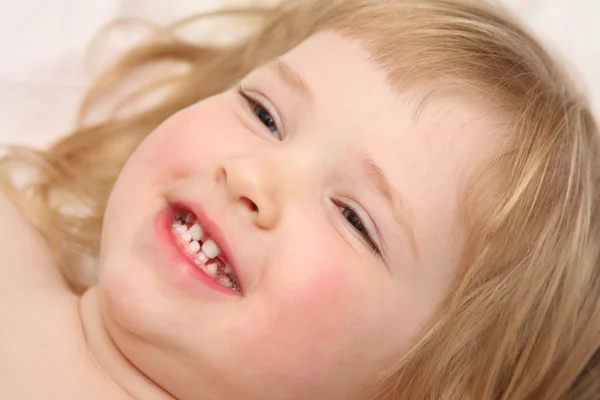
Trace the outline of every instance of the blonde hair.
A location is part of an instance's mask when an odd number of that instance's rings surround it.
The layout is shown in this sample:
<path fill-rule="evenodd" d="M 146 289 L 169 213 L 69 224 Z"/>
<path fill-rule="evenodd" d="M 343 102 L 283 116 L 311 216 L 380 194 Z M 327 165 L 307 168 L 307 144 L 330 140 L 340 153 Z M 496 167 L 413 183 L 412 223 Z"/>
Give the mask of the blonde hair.
<path fill-rule="evenodd" d="M 160 102 L 131 115 L 114 115 L 95 125 L 80 124 L 74 132 L 45 151 L 13 148 L 0 164 L 5 189 L 27 191 L 29 199 L 24 211 L 49 244 L 64 275 L 75 291 L 82 292 L 87 286 L 80 271 L 84 258 L 97 258 L 103 211 L 113 184 L 130 153 L 155 126 L 180 109 L 225 90 L 258 65 L 289 50 L 315 31 L 330 29 L 361 40 L 387 75 L 390 85 L 400 92 L 415 83 L 425 83 L 435 90 L 458 89 L 486 98 L 506 123 L 503 128 L 511 142 L 490 166 L 474 176 L 464 194 L 464 215 L 468 221 L 469 239 L 455 287 L 440 313 L 405 357 L 391 361 L 378 381 L 363 394 L 368 399 L 600 399 L 600 276 L 599 265 L 600 217 L 598 206 L 600 147 L 597 127 L 584 97 L 548 53 L 502 9 L 480 1 L 458 0 L 289 0 L 277 7 L 224 13 L 258 22 L 256 30 L 237 42 L 225 45 L 195 44 L 177 38 L 178 24 L 157 32 L 149 40 L 129 52 L 91 88 L 81 111 L 82 121 L 98 101 L 145 66 L 170 60 L 187 66 L 184 71 L 167 72 L 122 100 L 119 107 L 152 94 L 158 88 L 170 89 Z M 26 187 L 17 188 L 8 177 L 17 164 L 32 166 L 35 176 Z M 496 187 L 491 196 L 488 189 L 493 171 Z M 478 208 L 476 216 L 466 211 Z"/>

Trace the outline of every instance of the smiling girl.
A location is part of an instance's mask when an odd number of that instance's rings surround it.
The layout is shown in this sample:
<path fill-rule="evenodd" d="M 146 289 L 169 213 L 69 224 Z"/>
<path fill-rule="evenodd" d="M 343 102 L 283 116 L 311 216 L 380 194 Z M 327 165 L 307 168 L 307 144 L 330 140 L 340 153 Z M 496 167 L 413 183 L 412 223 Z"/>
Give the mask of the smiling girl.
<path fill-rule="evenodd" d="M 142 87 L 135 97 L 145 99 L 158 87 L 170 90 L 157 104 L 95 124 L 84 124 L 46 151 L 13 148 L 2 161 L 3 195 L 0 199 L 0 398 L 180 400 L 265 399 L 593 399 L 598 393 L 600 331 L 599 218 L 598 210 L 599 136 L 587 102 L 556 62 L 501 8 L 477 1 L 461 0 L 286 1 L 274 8 L 231 14 L 242 20 L 259 18 L 259 28 L 235 44 L 209 46 L 186 43 L 167 29 L 129 53 L 91 89 L 82 114 L 143 67 L 172 60 L 186 68 L 161 70 L 155 84 Z M 15 175 L 30 171 L 26 184 Z"/>

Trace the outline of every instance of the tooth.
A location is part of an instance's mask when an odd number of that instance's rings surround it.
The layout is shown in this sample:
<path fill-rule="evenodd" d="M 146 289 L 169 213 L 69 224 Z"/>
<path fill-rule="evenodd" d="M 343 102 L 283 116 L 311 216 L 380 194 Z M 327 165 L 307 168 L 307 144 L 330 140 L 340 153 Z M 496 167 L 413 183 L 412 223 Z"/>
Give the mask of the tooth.
<path fill-rule="evenodd" d="M 219 282 L 222 286 L 230 288 L 232 285 L 232 281 L 226 276 L 220 276 L 219 278 Z"/>
<path fill-rule="evenodd" d="M 214 262 L 216 263 L 211 263 L 206 266 L 206 271 L 208 275 L 212 277 L 217 277 L 218 263 Z"/>
<path fill-rule="evenodd" d="M 197 241 L 201 239 L 203 234 L 203 230 L 201 226 L 197 223 L 196 223 L 189 228 L 189 231 L 193 240 Z"/>
<path fill-rule="evenodd" d="M 220 250 L 216 243 L 211 239 L 210 239 L 203 243 L 202 247 L 202 251 L 211 259 L 216 257 L 220 254 Z"/>
<path fill-rule="evenodd" d="M 173 230 L 178 233 L 184 233 L 187 229 L 188 228 L 184 225 L 180 223 L 173 225 Z"/>
<path fill-rule="evenodd" d="M 223 270 L 223 272 L 227 274 L 231 274 L 233 272 L 232 267 L 228 264 L 226 264 Z"/>
<path fill-rule="evenodd" d="M 197 254 L 200 249 L 200 244 L 196 241 L 191 241 L 188 246 L 188 251 L 193 254 Z"/>
<path fill-rule="evenodd" d="M 192 237 L 190 233 L 186 229 L 186 231 L 180 234 L 181 239 L 186 243 L 189 243 L 192 239 Z"/>
<path fill-rule="evenodd" d="M 209 259 L 204 252 L 201 251 L 197 253 L 196 258 L 200 263 L 205 264 Z"/>

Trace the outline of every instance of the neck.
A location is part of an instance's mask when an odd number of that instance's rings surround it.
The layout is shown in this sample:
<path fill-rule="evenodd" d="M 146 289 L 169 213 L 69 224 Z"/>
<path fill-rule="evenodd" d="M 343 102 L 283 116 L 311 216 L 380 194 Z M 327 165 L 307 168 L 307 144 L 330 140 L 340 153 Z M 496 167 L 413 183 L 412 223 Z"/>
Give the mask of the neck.
<path fill-rule="evenodd" d="M 121 392 L 122 398 L 130 400 L 176 400 L 132 364 L 120 350 L 112 339 L 104 323 L 99 305 L 97 289 L 93 287 L 86 291 L 80 299 L 79 306 L 79 311 L 85 339 L 92 363 L 98 368 L 100 373 L 114 389 Z"/>

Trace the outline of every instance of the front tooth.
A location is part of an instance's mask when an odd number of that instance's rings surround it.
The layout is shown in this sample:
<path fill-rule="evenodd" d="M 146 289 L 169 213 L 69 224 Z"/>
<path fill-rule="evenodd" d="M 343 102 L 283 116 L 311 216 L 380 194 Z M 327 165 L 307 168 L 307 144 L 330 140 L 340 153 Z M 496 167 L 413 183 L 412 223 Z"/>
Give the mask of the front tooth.
<path fill-rule="evenodd" d="M 200 244 L 196 241 L 191 241 L 188 246 L 188 251 L 193 254 L 197 254 L 200 249 Z"/>
<path fill-rule="evenodd" d="M 211 239 L 210 239 L 203 243 L 202 247 L 202 251 L 211 259 L 216 257 L 220 254 L 220 250 L 216 243 Z"/>
<path fill-rule="evenodd" d="M 208 275 L 212 277 L 216 277 L 217 275 L 218 267 L 218 263 L 214 262 L 209 264 L 206 267 L 206 271 Z"/>
<path fill-rule="evenodd" d="M 209 259 L 204 252 L 201 251 L 197 253 L 196 258 L 200 263 L 205 264 Z"/>
<path fill-rule="evenodd" d="M 189 243 L 192 239 L 192 237 L 190 233 L 186 229 L 186 231 L 180 234 L 181 239 L 186 243 Z"/>
<path fill-rule="evenodd" d="M 193 240 L 197 241 L 201 239 L 203 235 L 203 231 L 202 227 L 198 224 L 196 223 L 189 228 L 189 231 Z"/>
<path fill-rule="evenodd" d="M 233 271 L 232 267 L 228 264 L 226 264 L 223 270 L 223 272 L 227 274 L 231 274 Z"/>
<path fill-rule="evenodd" d="M 219 279 L 219 283 L 223 286 L 229 288 L 231 288 L 232 284 L 233 284 L 231 280 L 231 279 L 226 276 L 220 276 Z"/>

